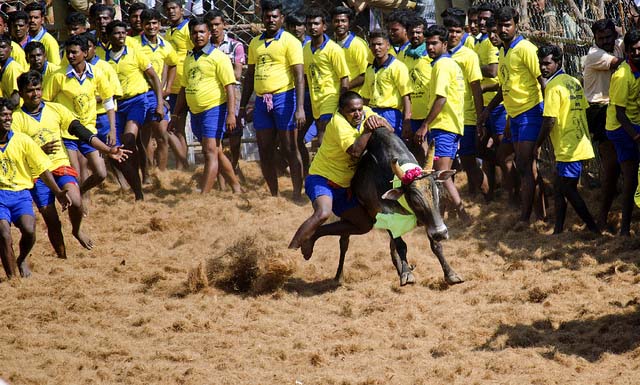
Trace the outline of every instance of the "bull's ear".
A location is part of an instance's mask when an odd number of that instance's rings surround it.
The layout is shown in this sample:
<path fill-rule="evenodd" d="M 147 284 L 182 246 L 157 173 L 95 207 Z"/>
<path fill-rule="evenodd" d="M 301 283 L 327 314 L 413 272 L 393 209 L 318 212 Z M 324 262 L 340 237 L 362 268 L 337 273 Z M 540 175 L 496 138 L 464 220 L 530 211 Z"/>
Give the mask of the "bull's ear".
<path fill-rule="evenodd" d="M 395 188 L 389 190 L 382 195 L 382 199 L 391 200 L 397 201 L 403 194 L 403 192 L 401 188 Z"/>
<path fill-rule="evenodd" d="M 435 180 L 438 181 L 444 181 L 448 179 L 456 173 L 456 170 L 441 170 L 435 172 Z"/>

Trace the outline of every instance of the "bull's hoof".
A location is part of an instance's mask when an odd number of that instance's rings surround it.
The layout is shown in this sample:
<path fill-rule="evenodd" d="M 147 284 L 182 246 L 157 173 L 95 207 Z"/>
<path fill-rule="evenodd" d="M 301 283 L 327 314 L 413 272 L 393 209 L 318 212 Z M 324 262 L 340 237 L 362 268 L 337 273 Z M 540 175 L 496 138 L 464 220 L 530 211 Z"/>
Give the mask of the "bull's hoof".
<path fill-rule="evenodd" d="M 446 274 L 444 278 L 447 284 L 450 285 L 460 284 L 464 282 L 464 280 L 454 272 L 454 273 L 447 275 Z"/>
<path fill-rule="evenodd" d="M 414 284 L 415 282 L 415 278 L 412 272 L 410 271 L 402 274 L 401 273 L 400 280 L 400 285 L 403 286 L 407 285 L 408 284 Z"/>

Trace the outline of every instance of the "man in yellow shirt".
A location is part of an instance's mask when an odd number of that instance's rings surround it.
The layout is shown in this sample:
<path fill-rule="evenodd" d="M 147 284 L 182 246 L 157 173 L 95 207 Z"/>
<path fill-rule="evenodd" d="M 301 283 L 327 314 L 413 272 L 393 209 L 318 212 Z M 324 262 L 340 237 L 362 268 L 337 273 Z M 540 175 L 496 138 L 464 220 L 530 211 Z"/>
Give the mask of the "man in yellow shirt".
<path fill-rule="evenodd" d="M 409 11 L 402 9 L 398 9 L 393 11 L 385 18 L 385 22 L 390 43 L 389 54 L 396 57 L 401 60 L 404 52 L 410 45 L 409 39 L 407 33 L 407 20 L 413 16 Z"/>
<path fill-rule="evenodd" d="M 481 82 L 482 74 L 478 57 L 474 50 L 464 46 L 461 39 L 464 33 L 464 21 L 455 17 L 446 17 L 443 21 L 444 26 L 448 29 L 449 37 L 448 44 L 451 56 L 459 65 L 463 72 L 465 80 L 464 121 L 464 132 L 458 152 L 464 170 L 467 174 L 469 191 L 473 196 L 478 189 L 487 197 L 489 187 L 487 177 L 477 163 L 478 151 L 478 141 L 477 118 L 483 111 L 483 103 Z"/>
<path fill-rule="evenodd" d="M 389 40 L 385 32 L 379 30 L 370 32 L 369 39 L 369 45 L 374 57 L 374 63 L 366 69 L 365 81 L 360 93 L 364 99 L 366 104 L 372 108 L 375 112 L 386 119 L 394 129 L 397 135 L 401 136 L 402 131 L 410 131 L 411 109 L 410 97 L 412 90 L 407 68 L 404 64 L 389 53 Z"/>
<path fill-rule="evenodd" d="M 5 98 L 0 98 L 0 166 L 0 221 L 0 259 L 8 278 L 14 277 L 18 269 L 22 277 L 29 277 L 31 273 L 26 260 L 35 242 L 35 216 L 33 211 L 31 195 L 28 190 L 33 187 L 33 176 L 38 176 L 52 191 L 64 210 L 69 206 L 70 202 L 66 192 L 59 188 L 49 170 L 51 162 L 47 156 L 28 135 L 11 131 L 13 108 L 13 103 Z M 10 227 L 12 222 L 21 232 L 19 256 L 16 260 L 13 248 L 13 244 Z"/>
<path fill-rule="evenodd" d="M 535 146 L 540 149 L 546 138 L 550 136 L 554 151 L 556 162 L 556 175 L 554 185 L 555 221 L 554 234 L 560 234 L 563 230 L 567 207 L 567 200 L 571 203 L 579 217 L 586 223 L 588 229 L 595 233 L 601 233 L 584 201 L 577 190 L 577 186 L 582 169 L 582 161 L 593 158 L 594 154 L 590 139 L 586 114 L 588 103 L 581 85 L 578 80 L 564 73 L 562 69 L 562 52 L 558 46 L 546 45 L 538 49 L 538 55 L 542 75 L 547 81 L 545 89 L 545 103 L 542 128 Z"/>
<path fill-rule="evenodd" d="M 59 70 L 59 66 L 49 62 L 46 58 L 45 49 L 44 45 L 41 43 L 36 41 L 32 41 L 25 46 L 25 52 L 27 60 L 29 64 L 29 70 L 33 70 L 38 72 L 42 75 L 43 79 L 47 78 L 53 73 Z"/>
<path fill-rule="evenodd" d="M 435 151 L 434 170 L 450 170 L 457 151 L 460 139 L 464 131 L 464 113 L 463 109 L 465 89 L 464 76 L 460 67 L 448 52 L 448 30 L 441 26 L 433 25 L 426 30 L 425 35 L 427 50 L 431 61 L 432 71 L 429 86 L 428 114 L 421 126 L 414 134 L 415 144 L 425 147 L 435 142 Z M 460 195 L 452 179 L 448 178 L 443 183 L 458 214 L 463 221 L 468 222 L 470 219 L 464 208 Z"/>
<path fill-rule="evenodd" d="M 373 224 L 367 212 L 359 203 L 349 188 L 359 159 L 364 152 L 374 129 L 384 126 L 392 130 L 389 124 L 365 105 L 361 96 L 355 92 L 349 91 L 340 96 L 338 109 L 327 126 L 324 139 L 311 165 L 310 174 L 305 181 L 305 191 L 313 205 L 314 212 L 298 229 L 289 245 L 292 250 L 300 248 L 306 261 L 312 256 L 314 244 L 318 238 L 328 235 L 340 235 L 363 234 L 370 230 Z M 324 225 L 332 212 L 339 217 L 339 221 Z"/>
<path fill-rule="evenodd" d="M 298 131 L 305 126 L 304 99 L 304 73 L 302 47 L 299 40 L 289 33 L 283 30 L 282 3 L 278 0 L 263 0 L 261 4 L 263 23 L 266 29 L 262 34 L 253 38 L 248 48 L 248 67 L 244 82 L 239 115 L 241 119 L 245 117 L 245 108 L 254 89 L 257 95 L 253 119 L 259 149 L 261 170 L 272 195 L 278 196 L 278 184 L 275 160 L 275 155 L 278 141 L 281 151 L 287 156 L 293 187 L 293 200 L 301 199 L 303 171 L 297 139 Z"/>
<path fill-rule="evenodd" d="M 69 209 L 69 216 L 72 227 L 72 234 L 85 249 L 93 249 L 93 242 L 88 235 L 81 230 L 83 215 L 82 200 L 77 178 L 79 174 L 70 164 L 67 152 L 62 144 L 62 135 L 67 132 L 78 137 L 82 141 L 90 144 L 95 148 L 118 161 L 126 158 L 126 153 L 121 148 L 108 146 L 98 139 L 96 135 L 84 127 L 73 114 L 67 108 L 60 104 L 42 101 L 42 77 L 38 71 L 30 71 L 18 77 L 18 83 L 20 90 L 20 95 L 25 104 L 14 112 L 12 130 L 30 136 L 42 149 L 48 156 L 51 161 L 50 170 L 59 188 L 66 191 L 71 202 Z M 66 258 L 67 254 L 58 214 L 55 205 L 55 197 L 53 192 L 41 179 L 37 179 L 31 193 L 34 202 L 41 213 L 46 224 L 50 241 L 59 258 Z"/>
<path fill-rule="evenodd" d="M 444 10 L 440 15 L 443 20 L 446 18 L 452 17 L 457 19 L 464 25 L 467 16 L 464 10 L 460 8 L 455 7 L 451 7 Z M 476 44 L 475 36 L 465 32 L 462 36 L 460 40 L 464 46 L 473 50 Z"/>
<path fill-rule="evenodd" d="M 8 36 L 6 35 L 0 35 L 0 92 L 2 97 L 9 99 L 17 106 L 20 102 L 18 93 L 17 80 L 18 76 L 23 72 L 23 68 L 11 57 L 12 46 Z"/>
<path fill-rule="evenodd" d="M 43 26 L 45 12 L 41 2 L 35 1 L 37 2 L 32 2 L 26 5 L 25 10 L 29 15 L 28 32 L 29 33 L 28 42 L 35 41 L 40 41 L 45 47 L 46 55 L 48 61 L 54 64 L 60 64 L 59 46 L 57 41 Z"/>
<path fill-rule="evenodd" d="M 205 161 L 205 166 L 201 181 L 201 189 L 202 195 L 210 192 L 219 172 L 225 177 L 235 193 L 241 192 L 240 185 L 229 160 L 222 149 L 222 141 L 223 135 L 226 130 L 232 131 L 240 128 L 236 127 L 235 104 L 235 76 L 231 62 L 223 52 L 213 46 L 210 41 L 211 37 L 208 24 L 202 18 L 194 17 L 189 20 L 190 35 L 194 48 L 188 55 L 184 63 L 184 72 L 181 82 L 181 88 L 176 105 L 176 113 L 182 113 L 187 105 L 191 113 L 191 129 L 198 140 L 202 145 Z"/>
<path fill-rule="evenodd" d="M 14 42 L 18 44 L 23 48 L 29 41 L 28 25 L 29 19 L 29 15 L 24 11 L 20 10 L 14 12 L 9 15 L 9 27 L 11 38 Z"/>
<path fill-rule="evenodd" d="M 11 55 L 24 69 L 28 67 L 24 53 L 20 44 L 12 40 L 11 43 L 12 47 L 12 51 Z M 5 34 L 9 33 L 7 23 L 8 19 L 6 15 L 0 15 L 0 34 Z"/>
<path fill-rule="evenodd" d="M 536 47 L 522 36 L 518 34 L 519 15 L 516 10 L 510 7 L 503 7 L 498 10 L 494 16 L 497 24 L 499 35 L 504 45 L 500 51 L 498 72 L 500 83 L 500 87 L 497 94 L 480 116 L 478 124 L 484 124 L 490 112 L 504 101 L 504 105 L 510 120 L 510 134 L 514 144 L 517 169 L 521 178 L 521 187 L 520 191 L 521 205 L 520 221 L 525 222 L 529 221 L 536 196 L 539 205 L 537 209 L 537 216 L 541 219 L 546 217 L 544 205 L 544 193 L 538 177 L 535 149 L 535 144 L 541 128 L 543 107 L 542 96 L 543 81 L 540 71 Z"/>
<path fill-rule="evenodd" d="M 338 6 L 332 10 L 331 14 L 334 33 L 334 40 L 343 48 L 347 65 L 349 69 L 349 90 L 360 92 L 361 87 L 364 82 L 364 75 L 369 64 L 373 62 L 373 56 L 366 41 L 359 37 L 353 32 L 350 29 L 354 16 L 353 12 L 350 8 L 343 6 Z"/>
<path fill-rule="evenodd" d="M 634 195 L 638 182 L 638 164 L 640 157 L 640 106 L 638 102 L 640 98 L 640 31 L 632 30 L 624 36 L 624 44 L 627 60 L 621 64 L 611 78 L 609 93 L 610 101 L 607 109 L 606 126 L 607 137 L 612 141 L 616 150 L 618 162 L 621 168 L 624 182 L 622 196 L 622 217 L 620 234 L 628 236 L 630 232 L 630 225 L 634 202 Z"/>
<path fill-rule="evenodd" d="M 116 20 L 107 25 L 106 32 L 110 39 L 110 47 L 105 53 L 105 61 L 112 65 L 116 72 L 122 88 L 122 96 L 118 101 L 118 110 L 116 114 L 116 123 L 117 137 L 132 154 L 127 161 L 122 164 L 121 171 L 134 192 L 135 200 L 142 200 L 143 196 L 140 176 L 138 172 L 141 162 L 140 158 L 145 149 L 137 150 L 137 137 L 145 121 L 148 111 L 148 99 L 147 94 L 150 84 L 156 99 L 156 108 L 152 116 L 159 121 L 165 116 L 162 88 L 159 77 L 153 67 L 150 58 L 143 55 L 140 51 L 140 47 L 135 44 L 126 45 L 127 29 L 125 22 Z"/>

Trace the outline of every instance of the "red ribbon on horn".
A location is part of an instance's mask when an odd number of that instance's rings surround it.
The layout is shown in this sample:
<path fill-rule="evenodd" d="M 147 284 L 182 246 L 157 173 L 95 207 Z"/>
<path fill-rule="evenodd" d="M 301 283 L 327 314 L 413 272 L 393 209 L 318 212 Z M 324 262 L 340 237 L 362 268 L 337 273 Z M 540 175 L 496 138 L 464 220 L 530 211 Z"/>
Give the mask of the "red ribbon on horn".
<path fill-rule="evenodd" d="M 407 185 L 411 184 L 417 178 L 421 176 L 423 171 L 420 167 L 416 167 L 416 168 L 406 171 L 404 175 L 401 179 L 402 184 Z"/>

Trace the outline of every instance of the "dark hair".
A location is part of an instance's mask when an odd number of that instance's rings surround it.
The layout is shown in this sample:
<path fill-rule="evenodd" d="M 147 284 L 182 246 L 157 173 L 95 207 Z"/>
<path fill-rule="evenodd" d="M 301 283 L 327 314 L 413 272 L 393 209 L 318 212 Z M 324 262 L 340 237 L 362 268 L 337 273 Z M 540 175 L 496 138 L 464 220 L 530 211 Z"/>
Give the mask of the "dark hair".
<path fill-rule="evenodd" d="M 279 10 L 282 14 L 283 8 L 283 3 L 279 0 L 262 0 L 260 4 L 261 12 L 263 13 L 268 11 L 272 11 Z"/>
<path fill-rule="evenodd" d="M 448 42 L 448 34 L 449 36 L 448 30 L 443 26 L 437 25 L 433 25 L 428 28 L 427 29 L 424 34 L 426 38 L 435 37 L 433 36 L 438 36 L 440 41 L 444 43 Z"/>
<path fill-rule="evenodd" d="M 17 80 L 17 85 L 19 90 L 24 90 L 27 86 L 31 85 L 35 86 L 36 85 L 41 85 L 43 81 L 42 76 L 40 72 L 33 70 L 24 73 L 19 76 Z"/>
<path fill-rule="evenodd" d="M 305 15 L 305 19 L 314 19 L 319 17 L 322 18 L 323 23 L 327 25 L 327 16 L 325 12 L 320 8 L 316 7 L 311 7 L 306 11 Z"/>
<path fill-rule="evenodd" d="M 3 108 L 9 109 L 7 110 L 13 111 L 15 107 L 14 103 L 9 99 L 7 98 L 0 98 L 0 110 L 1 112 Z"/>
<path fill-rule="evenodd" d="M 38 1 L 34 1 L 26 5 L 24 9 L 25 12 L 29 13 L 33 11 L 40 11 L 42 15 L 46 14 L 43 6 L 42 3 Z"/>
<path fill-rule="evenodd" d="M 65 48 L 67 48 L 74 45 L 79 46 L 82 51 L 87 52 L 88 50 L 88 43 L 86 38 L 87 37 L 81 36 L 85 34 L 81 34 L 79 35 L 71 36 L 65 43 Z"/>
<path fill-rule="evenodd" d="M 14 23 L 18 20 L 23 20 L 28 22 L 29 18 L 29 16 L 27 12 L 18 10 L 20 11 L 16 11 L 9 14 L 9 23 L 10 25 Z"/>
<path fill-rule="evenodd" d="M 112 35 L 112 34 L 116 28 L 120 27 L 125 29 L 126 31 L 128 25 L 124 22 L 120 20 L 112 20 L 106 27 L 106 31 L 107 35 Z"/>
<path fill-rule="evenodd" d="M 343 6 L 338 6 L 332 9 L 330 14 L 332 18 L 338 15 L 347 15 L 348 18 L 350 22 L 353 21 L 354 15 L 354 14 L 353 10 L 347 7 Z"/>
<path fill-rule="evenodd" d="M 479 12 L 479 10 L 477 6 L 470 6 L 467 11 L 467 15 L 477 15 Z"/>
<path fill-rule="evenodd" d="M 163 19 L 161 14 L 158 10 L 154 9 L 147 9 L 143 10 L 140 16 L 142 22 L 147 22 L 145 21 L 153 20 L 162 21 Z"/>
<path fill-rule="evenodd" d="M 81 25 L 86 26 L 87 22 L 87 18 L 86 17 L 83 13 L 77 12 L 71 12 L 65 19 L 65 25 L 69 27 L 70 26 Z"/>
<path fill-rule="evenodd" d="M 559 47 L 555 45 L 548 44 L 538 48 L 537 55 L 540 60 L 550 55 L 552 56 L 552 60 L 557 63 L 561 66 L 562 64 L 563 55 L 562 51 Z"/>
<path fill-rule="evenodd" d="M 10 46 L 11 44 L 11 40 L 8 34 L 0 34 L 0 43 L 9 43 Z"/>
<path fill-rule="evenodd" d="M 348 91 L 346 92 L 340 96 L 338 108 L 341 109 L 345 107 L 350 101 L 359 99 L 363 99 L 361 95 L 358 93 L 354 91 Z"/>
<path fill-rule="evenodd" d="M 518 24 L 520 16 L 516 9 L 508 6 L 499 8 L 494 15 L 496 22 L 502 22 L 510 20 L 513 20 L 515 24 Z"/>
<path fill-rule="evenodd" d="M 165 0 L 164 2 L 163 0 L 162 7 L 163 9 L 170 4 L 175 4 L 180 6 L 181 7 L 184 5 L 182 0 Z"/>
<path fill-rule="evenodd" d="M 41 49 L 44 52 L 46 52 L 45 47 L 41 42 L 37 41 L 31 41 L 24 47 L 24 51 L 26 55 L 37 49 Z"/>
<path fill-rule="evenodd" d="M 369 41 L 370 41 L 376 38 L 381 38 L 385 40 L 388 40 L 388 35 L 385 31 L 378 29 L 371 31 L 369 35 Z"/>
<path fill-rule="evenodd" d="M 406 29 L 408 19 L 413 16 L 413 14 L 404 9 L 396 9 L 389 14 L 385 19 L 385 24 L 388 26 L 393 23 L 398 23 L 402 25 Z"/>
<path fill-rule="evenodd" d="M 147 5 L 144 3 L 139 2 L 135 2 L 131 4 L 128 9 L 128 15 L 130 16 L 135 12 L 140 10 L 144 10 L 148 9 Z"/>
<path fill-rule="evenodd" d="M 464 28 L 465 24 L 458 18 L 449 16 L 444 18 L 442 24 L 447 28 Z"/>
<path fill-rule="evenodd" d="M 222 22 L 226 21 L 226 19 L 223 12 L 218 9 L 214 9 L 209 11 L 203 16 L 203 18 L 207 23 L 211 22 L 215 18 L 219 17 L 224 21 Z"/>
<path fill-rule="evenodd" d="M 192 17 L 189 19 L 188 26 L 190 32 L 191 30 L 197 26 L 202 25 L 206 25 L 208 31 L 209 29 L 209 24 L 203 19 L 205 18 L 197 17 Z"/>
<path fill-rule="evenodd" d="M 417 16 L 413 16 L 413 17 L 408 18 L 406 27 L 407 31 L 409 31 L 419 26 L 423 26 L 423 27 L 425 31 L 427 27 L 427 23 L 425 19 L 421 17 Z"/>
<path fill-rule="evenodd" d="M 616 27 L 614 23 L 611 19 L 602 19 L 595 22 L 594 23 L 591 28 L 592 32 L 595 38 L 596 33 L 603 31 L 610 30 L 614 32 L 616 31 Z"/>
<path fill-rule="evenodd" d="M 640 41 L 640 30 L 631 30 L 625 34 L 623 41 L 624 42 L 625 50 L 626 52 L 630 52 L 631 49 L 633 45 L 634 45 Z"/>
<path fill-rule="evenodd" d="M 91 16 L 96 17 L 98 14 L 106 11 L 110 13 L 110 17 L 113 19 L 115 16 L 115 10 L 113 7 L 106 5 L 102 4 L 98 4 L 94 10 L 94 12 Z"/>
<path fill-rule="evenodd" d="M 493 3 L 485 2 L 483 3 L 482 3 L 477 6 L 478 12 L 479 13 L 487 11 L 492 13 L 493 15 L 496 11 L 496 8 L 494 4 Z"/>
<path fill-rule="evenodd" d="M 296 11 L 289 14 L 285 17 L 285 25 L 288 26 L 295 26 L 304 25 L 306 20 L 305 16 L 301 13 Z"/>
<path fill-rule="evenodd" d="M 96 35 L 88 31 L 78 35 L 79 36 L 85 39 L 86 39 L 87 43 L 90 42 L 95 46 L 97 46 L 98 41 Z"/>
<path fill-rule="evenodd" d="M 465 11 L 459 8 L 448 8 L 446 9 L 441 14 L 441 18 L 442 16 L 443 20 L 451 18 L 457 19 L 459 24 L 464 27 L 466 23 L 466 15 Z"/>
<path fill-rule="evenodd" d="M 485 27 L 489 29 L 489 28 L 493 28 L 496 26 L 496 22 L 494 17 L 492 16 L 487 19 L 486 18 Z"/>

